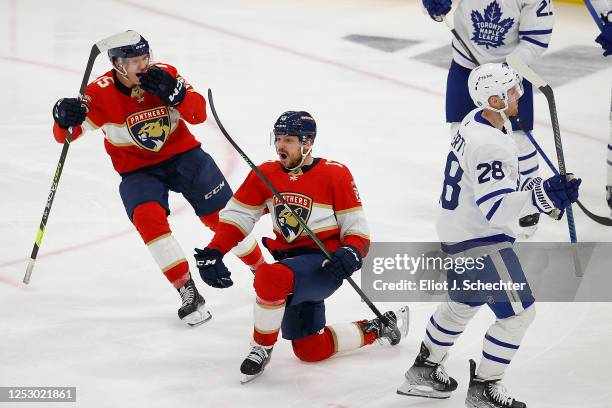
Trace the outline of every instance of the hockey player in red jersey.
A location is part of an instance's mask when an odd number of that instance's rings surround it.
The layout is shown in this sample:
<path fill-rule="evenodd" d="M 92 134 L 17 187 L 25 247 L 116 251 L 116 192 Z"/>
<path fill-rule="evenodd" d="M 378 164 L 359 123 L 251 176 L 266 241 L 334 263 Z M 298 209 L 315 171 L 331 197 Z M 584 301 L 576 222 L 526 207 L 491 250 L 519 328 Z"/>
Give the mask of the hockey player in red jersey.
<path fill-rule="evenodd" d="M 386 338 L 392 345 L 398 344 L 408 329 L 408 309 L 384 313 L 392 324 L 386 324 L 378 318 L 349 323 L 326 326 L 324 300 L 332 295 L 351 274 L 362 267 L 362 258 L 367 254 L 370 242 L 367 224 L 358 191 L 348 168 L 340 163 L 320 158 L 313 158 L 311 153 L 316 134 L 316 124 L 311 115 L 303 111 L 288 111 L 281 115 L 274 125 L 275 147 L 279 160 L 264 163 L 258 167 L 297 214 L 318 237 L 332 255 L 331 260 L 327 260 L 315 243 L 291 214 L 252 171 L 221 213 L 220 223 L 210 244 L 204 250 L 196 250 L 196 259 L 201 276 L 205 282 L 214 287 L 227 287 L 232 285 L 230 273 L 222 261 L 223 255 L 233 246 L 249 234 L 260 217 L 268 212 L 272 215 L 275 238 L 264 238 L 263 242 L 277 262 L 273 264 L 263 264 L 256 269 L 254 284 L 256 299 L 254 306 L 254 328 L 252 348 L 241 366 L 242 382 L 246 382 L 261 374 L 269 361 L 280 330 L 285 339 L 291 340 L 295 355 L 303 361 L 314 362 L 326 359 L 338 352 L 352 350 Z"/>
<path fill-rule="evenodd" d="M 200 144 L 189 130 L 185 122 L 196 126 L 206 120 L 206 103 L 204 97 L 194 90 L 177 72 L 176 68 L 162 63 L 152 64 L 148 42 L 142 36 L 138 44 L 111 49 L 107 52 L 113 68 L 88 85 L 83 99 L 73 98 L 60 99 L 53 108 L 54 136 L 58 142 L 64 143 L 69 127 L 73 128 L 73 142 L 88 130 L 101 129 L 104 134 L 104 144 L 115 169 L 122 177 L 119 190 L 128 216 L 138 231 L 164 275 L 180 294 L 182 303 L 178 312 L 179 318 L 192 327 L 209 320 L 211 316 L 190 275 L 188 263 L 177 241 L 173 236 L 167 220 L 169 214 L 168 197 L 169 190 L 182 193 L 204 224 L 213 230 L 217 228 L 220 212 L 232 195 L 232 190 L 212 158 L 200 148 Z M 245 237 L 233 250 L 253 271 L 263 260 L 261 250 L 252 237 Z"/>

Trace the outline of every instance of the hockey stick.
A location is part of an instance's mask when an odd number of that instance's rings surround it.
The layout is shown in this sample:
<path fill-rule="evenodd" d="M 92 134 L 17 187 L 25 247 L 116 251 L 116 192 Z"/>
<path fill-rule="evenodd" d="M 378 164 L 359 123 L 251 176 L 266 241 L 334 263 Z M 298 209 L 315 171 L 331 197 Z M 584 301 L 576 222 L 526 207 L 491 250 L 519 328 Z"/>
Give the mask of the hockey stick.
<path fill-rule="evenodd" d="M 211 110 L 218 126 L 222 133 L 228 141 L 236 150 L 249 166 L 268 188 L 279 202 L 283 205 L 286 210 L 290 212 L 304 230 L 312 239 L 323 253 L 327 259 L 331 259 L 331 255 L 324 245 L 315 234 L 288 204 L 284 198 L 275 188 L 267 178 L 249 158 L 246 154 L 236 143 L 225 129 L 218 116 L 215 108 L 211 89 L 208 89 L 208 98 Z M 389 320 L 384 316 L 355 282 L 351 277 L 345 278 L 349 283 L 373 312 L 379 318 L 386 324 L 390 324 Z"/>
<path fill-rule="evenodd" d="M 521 129 L 525 134 L 529 140 L 533 145 L 555 175 L 559 175 L 558 171 L 551 161 L 532 135 L 529 130 L 527 130 L 525 125 L 519 117 L 516 118 L 517 123 Z M 612 226 L 612 219 L 607 217 L 597 215 L 593 213 L 589 210 L 578 200 L 576 202 L 579 207 L 584 213 L 588 217 L 592 220 L 602 225 L 607 226 Z"/>
<path fill-rule="evenodd" d="M 597 12 L 589 0 L 584 0 L 584 2 L 588 10 L 598 27 L 600 31 L 603 31 L 604 25 L 603 21 L 602 20 L 602 16 L 598 15 Z"/>
<path fill-rule="evenodd" d="M 74 129 L 70 127 L 67 134 L 53 178 L 49 194 L 46 202 L 41 221 L 36 237 L 23 281 L 24 284 L 29 284 L 31 276 L 42 240 L 47 222 L 57 189 L 64 165 L 72 139 Z M 140 35 L 132 31 L 127 32 L 115 35 L 102 40 L 93 45 L 89 57 L 79 91 L 79 98 L 83 98 L 85 89 L 91 73 L 96 57 L 101 53 L 106 51 L 111 48 L 135 44 L 140 40 Z"/>

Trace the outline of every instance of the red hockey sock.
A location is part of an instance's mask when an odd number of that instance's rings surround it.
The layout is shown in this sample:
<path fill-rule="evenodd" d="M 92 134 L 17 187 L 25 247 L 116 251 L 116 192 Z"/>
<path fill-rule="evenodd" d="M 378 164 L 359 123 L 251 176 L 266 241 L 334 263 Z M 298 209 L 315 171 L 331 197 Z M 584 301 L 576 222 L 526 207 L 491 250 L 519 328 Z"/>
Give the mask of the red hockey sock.
<path fill-rule="evenodd" d="M 180 288 L 190 279 L 188 263 L 176 239 L 172 235 L 167 219 L 166 211 L 161 205 L 155 202 L 149 202 L 137 206 L 134 210 L 132 219 L 134 224 L 158 265 L 166 277 L 175 288 Z"/>
<path fill-rule="evenodd" d="M 336 351 L 332 332 L 330 331 L 328 327 L 325 327 L 323 332 L 315 334 L 299 339 L 291 341 L 294 353 L 300 360 L 307 362 L 316 362 L 324 360 L 332 356 Z"/>
<path fill-rule="evenodd" d="M 286 303 L 286 299 L 289 293 L 293 292 L 294 280 L 294 275 L 292 270 L 285 265 L 276 263 L 277 264 L 265 264 L 258 268 L 255 277 L 254 285 L 257 296 L 256 302 L 254 306 L 254 327 L 253 338 L 256 343 L 265 346 L 273 346 L 277 340 L 281 325 Z"/>

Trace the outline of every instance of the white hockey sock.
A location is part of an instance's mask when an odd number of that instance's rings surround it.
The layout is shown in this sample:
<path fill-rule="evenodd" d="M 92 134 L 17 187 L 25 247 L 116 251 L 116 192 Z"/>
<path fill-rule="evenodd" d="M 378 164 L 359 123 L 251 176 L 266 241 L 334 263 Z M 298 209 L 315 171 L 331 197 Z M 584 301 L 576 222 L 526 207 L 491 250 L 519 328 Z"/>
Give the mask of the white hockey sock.
<path fill-rule="evenodd" d="M 256 343 L 265 346 L 272 346 L 276 341 L 281 326 L 286 304 L 285 300 L 273 302 L 266 301 L 257 297 L 254 307 L 254 339 Z"/>
<path fill-rule="evenodd" d="M 334 343 L 334 351 L 337 352 L 347 351 L 357 349 L 364 345 L 364 335 L 362 330 L 358 327 L 358 323 L 354 322 L 350 323 L 343 323 L 327 326 L 332 335 Z"/>
<path fill-rule="evenodd" d="M 436 311 L 430 319 L 427 325 L 424 343 L 430 352 L 428 360 L 434 363 L 440 363 L 456 339 L 460 336 L 467 325 L 472 318 L 479 309 L 479 307 L 473 307 L 446 299 L 448 301 L 440 303 Z"/>
<path fill-rule="evenodd" d="M 535 306 L 532 305 L 517 315 L 504 319 L 497 319 L 495 323 L 490 327 L 485 336 L 483 343 L 483 356 L 477 370 L 477 376 L 482 379 L 487 380 L 497 380 L 502 378 L 505 371 L 519 347 L 522 340 L 527 329 L 535 317 Z"/>
<path fill-rule="evenodd" d="M 607 179 L 606 177 L 607 182 L 607 186 L 612 186 L 612 132 L 611 130 L 609 140 L 607 148 Z"/>

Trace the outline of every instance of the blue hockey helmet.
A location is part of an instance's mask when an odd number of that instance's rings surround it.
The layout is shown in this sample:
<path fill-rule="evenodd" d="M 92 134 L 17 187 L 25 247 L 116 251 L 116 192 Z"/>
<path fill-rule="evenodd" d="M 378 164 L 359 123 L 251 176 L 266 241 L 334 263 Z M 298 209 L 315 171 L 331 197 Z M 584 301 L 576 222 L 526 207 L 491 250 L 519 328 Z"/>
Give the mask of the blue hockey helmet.
<path fill-rule="evenodd" d="M 135 44 L 112 48 L 108 50 L 108 56 L 111 62 L 114 63 L 114 58 L 120 58 L 118 59 L 136 57 L 148 54 L 150 54 L 150 49 L 148 41 L 140 34 L 140 40 Z"/>
<path fill-rule="evenodd" d="M 280 115 L 280 116 L 275 123 L 273 132 L 274 136 L 287 135 L 298 136 L 302 144 L 305 144 L 307 138 L 311 138 L 312 142 L 314 142 L 316 135 L 316 123 L 312 115 L 305 111 L 287 111 Z"/>

